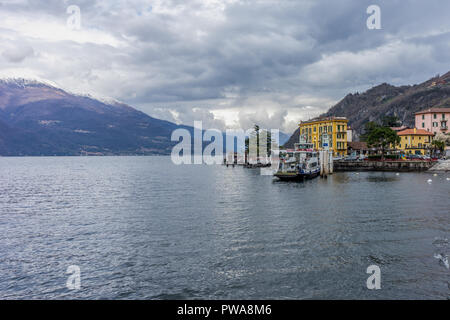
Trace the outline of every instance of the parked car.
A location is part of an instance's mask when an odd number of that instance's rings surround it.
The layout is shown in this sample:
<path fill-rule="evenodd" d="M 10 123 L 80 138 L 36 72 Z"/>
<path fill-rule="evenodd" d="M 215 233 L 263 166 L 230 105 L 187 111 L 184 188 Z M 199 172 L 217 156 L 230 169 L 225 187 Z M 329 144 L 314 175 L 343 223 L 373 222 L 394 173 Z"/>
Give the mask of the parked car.
<path fill-rule="evenodd" d="M 414 154 L 410 154 L 412 155 L 408 155 L 407 158 L 407 159 L 412 160 L 424 160 L 424 159 L 422 155 Z"/>

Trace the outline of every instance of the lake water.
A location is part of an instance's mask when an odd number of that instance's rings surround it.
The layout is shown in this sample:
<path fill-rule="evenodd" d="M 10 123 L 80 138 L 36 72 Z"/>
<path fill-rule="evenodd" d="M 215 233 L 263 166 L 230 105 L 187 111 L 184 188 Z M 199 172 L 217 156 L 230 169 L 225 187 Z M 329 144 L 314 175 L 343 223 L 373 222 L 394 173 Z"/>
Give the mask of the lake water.
<path fill-rule="evenodd" d="M 173 166 L 168 157 L 56 157 L 52 158 L 0 158 L 0 298 L 9 299 L 315 299 L 448 299 L 450 295 L 450 271 L 435 255 L 450 255 L 450 174 L 404 173 L 337 173 L 327 179 L 317 179 L 303 183 L 278 182 L 272 177 L 259 175 L 259 170 L 205 165 Z M 73 291 L 66 288 L 67 268 L 75 264 L 81 269 L 81 289 Z M 367 268 L 370 264 L 381 267 L 381 290 L 367 290 Z"/>

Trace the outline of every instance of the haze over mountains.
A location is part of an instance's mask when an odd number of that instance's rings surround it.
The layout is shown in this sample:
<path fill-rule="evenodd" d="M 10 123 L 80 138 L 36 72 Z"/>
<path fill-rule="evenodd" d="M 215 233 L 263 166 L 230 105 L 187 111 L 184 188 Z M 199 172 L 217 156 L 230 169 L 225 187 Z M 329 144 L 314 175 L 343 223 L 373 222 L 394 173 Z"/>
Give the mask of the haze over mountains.
<path fill-rule="evenodd" d="M 173 131 L 179 128 L 187 129 L 193 137 L 193 128 L 154 118 L 125 104 L 115 101 L 102 101 L 93 97 L 73 94 L 45 82 L 21 79 L 0 80 L 0 155 L 6 156 L 75 155 L 166 155 L 170 154 L 174 145 L 179 142 L 171 142 L 171 135 Z M 282 145 L 290 137 L 280 132 L 280 141 Z M 224 134 L 224 149 L 226 139 Z"/>
<path fill-rule="evenodd" d="M 395 86 L 385 83 L 381 84 L 370 89 L 363 93 L 350 93 L 339 102 L 319 117 L 334 116 L 339 116 L 346 117 L 349 121 L 349 125 L 355 130 L 356 136 L 360 135 L 363 131 L 365 123 L 369 121 L 381 122 L 383 117 L 394 115 L 398 117 L 404 126 L 414 127 L 414 114 L 419 111 L 432 107 L 446 107 L 450 106 L 450 71 L 442 76 L 437 76 L 417 85 Z M 285 145 L 285 147 L 291 148 L 298 141 L 299 135 L 299 130 L 297 129 Z"/>

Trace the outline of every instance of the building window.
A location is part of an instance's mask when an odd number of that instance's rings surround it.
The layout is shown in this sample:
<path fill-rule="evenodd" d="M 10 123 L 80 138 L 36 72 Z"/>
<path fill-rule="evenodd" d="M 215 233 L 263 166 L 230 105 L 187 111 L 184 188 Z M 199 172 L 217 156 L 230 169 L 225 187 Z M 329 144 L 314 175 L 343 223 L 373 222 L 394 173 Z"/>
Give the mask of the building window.
<path fill-rule="evenodd" d="M 425 123 L 422 123 L 422 128 L 425 128 Z"/>
<path fill-rule="evenodd" d="M 422 120 L 426 119 L 425 118 L 425 115 L 422 115 Z"/>
<path fill-rule="evenodd" d="M 434 114 L 433 117 L 435 119 L 437 119 L 437 114 Z"/>
<path fill-rule="evenodd" d="M 332 132 L 332 126 L 329 126 L 329 127 L 328 131 L 331 132 Z"/>
<path fill-rule="evenodd" d="M 442 114 L 442 119 L 445 119 L 445 114 Z"/>

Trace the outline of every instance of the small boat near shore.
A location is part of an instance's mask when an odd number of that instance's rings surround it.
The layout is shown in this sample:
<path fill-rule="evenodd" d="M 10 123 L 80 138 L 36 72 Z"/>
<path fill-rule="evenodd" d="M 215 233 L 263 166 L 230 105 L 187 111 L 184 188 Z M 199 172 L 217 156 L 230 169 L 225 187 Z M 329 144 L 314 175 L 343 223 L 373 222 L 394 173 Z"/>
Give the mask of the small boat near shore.
<path fill-rule="evenodd" d="M 280 159 L 278 171 L 273 175 L 283 181 L 302 181 L 306 179 L 312 179 L 319 176 L 320 173 L 320 169 L 318 153 L 313 149 L 313 145 L 308 143 L 297 144 L 294 150 L 281 150 L 279 155 Z"/>

